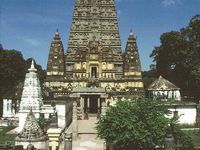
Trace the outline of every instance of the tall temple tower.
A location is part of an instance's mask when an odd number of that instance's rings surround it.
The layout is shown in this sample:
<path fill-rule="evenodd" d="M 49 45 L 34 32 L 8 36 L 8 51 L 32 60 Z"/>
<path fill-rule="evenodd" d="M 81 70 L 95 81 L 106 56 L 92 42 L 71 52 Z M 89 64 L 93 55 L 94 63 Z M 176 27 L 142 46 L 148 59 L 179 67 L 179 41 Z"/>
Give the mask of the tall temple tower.
<path fill-rule="evenodd" d="M 69 39 L 68 44 L 68 48 L 66 58 L 66 63 L 67 75 L 73 75 L 73 68 L 74 64 L 73 60 L 77 58 L 77 52 L 81 53 L 84 57 L 88 51 L 88 43 L 92 41 L 98 41 L 104 51 L 108 51 L 112 55 L 113 59 L 113 64 L 115 68 L 118 68 L 118 70 L 114 70 L 117 77 L 121 77 L 123 73 L 123 68 L 122 70 L 123 64 L 121 54 L 121 43 L 120 39 L 118 26 L 117 17 L 114 0 L 87 0 L 85 1 L 77 0 L 75 6 Z M 85 59 L 87 58 L 82 58 L 82 60 Z"/>
<path fill-rule="evenodd" d="M 121 44 L 118 25 L 116 9 L 114 0 L 76 0 L 75 5 L 69 38 L 67 51 L 65 55 L 64 55 L 62 43 L 58 31 L 55 35 L 51 44 L 47 68 L 47 77 L 45 83 L 45 88 L 48 93 L 49 100 L 55 102 L 58 106 L 64 105 L 68 102 L 76 100 L 78 102 L 79 114 L 101 112 L 102 107 L 102 103 L 110 104 L 120 97 L 138 97 L 143 96 L 143 85 L 141 71 L 141 67 L 137 45 L 133 32 L 130 33 L 124 55 L 122 52 Z M 66 114 L 68 112 L 65 106 L 62 106 L 62 111 Z"/>
<path fill-rule="evenodd" d="M 58 30 L 57 30 L 51 44 L 49 55 L 49 58 L 47 70 L 47 75 L 64 75 L 65 71 L 64 56 L 64 50 L 63 46 Z"/>
<path fill-rule="evenodd" d="M 131 31 L 128 38 L 124 55 L 124 75 L 127 79 L 128 76 L 128 78 L 141 79 L 141 64 L 140 62 L 138 49 L 136 39 L 134 36 L 132 31 Z"/>

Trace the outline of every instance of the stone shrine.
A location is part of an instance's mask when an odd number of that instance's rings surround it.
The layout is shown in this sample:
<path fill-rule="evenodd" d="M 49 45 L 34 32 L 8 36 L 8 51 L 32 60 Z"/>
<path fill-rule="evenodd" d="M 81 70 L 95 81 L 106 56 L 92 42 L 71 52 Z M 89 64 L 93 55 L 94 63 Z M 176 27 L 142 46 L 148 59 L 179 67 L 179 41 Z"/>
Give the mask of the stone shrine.
<path fill-rule="evenodd" d="M 25 78 L 23 90 L 19 108 L 18 116 L 19 118 L 19 125 L 16 131 L 19 132 L 21 132 L 25 123 L 25 122 L 27 115 L 30 111 L 31 108 L 32 110 L 32 111 L 36 118 L 38 119 L 40 115 L 40 113 L 44 114 L 45 118 L 48 119 L 50 115 L 56 113 L 55 110 L 55 108 L 50 105 L 45 105 L 43 104 L 43 100 L 41 88 L 40 83 L 37 72 L 37 70 L 34 65 L 34 61 L 32 59 L 32 63 L 30 68 L 29 68 Z"/>
<path fill-rule="evenodd" d="M 28 148 L 29 144 L 31 144 L 36 148 L 39 150 L 44 150 L 48 149 L 47 135 L 43 132 L 38 123 L 31 109 L 30 111 L 26 118 L 25 124 L 23 128 L 21 133 L 15 138 L 15 145 L 23 145 L 24 150 L 25 149 Z"/>
<path fill-rule="evenodd" d="M 32 63 L 31 66 L 28 70 L 28 73 L 27 73 L 25 78 L 23 90 L 20 103 L 19 114 L 18 112 L 19 118 L 19 124 L 18 131 L 19 133 L 22 129 L 24 125 L 25 121 L 26 118 L 28 113 L 30 112 L 30 108 L 31 108 L 36 118 L 39 118 L 41 107 L 43 104 L 42 92 L 41 91 L 40 82 L 38 78 L 38 76 L 36 72 L 37 70 L 34 65 L 34 61 L 32 59 Z"/>

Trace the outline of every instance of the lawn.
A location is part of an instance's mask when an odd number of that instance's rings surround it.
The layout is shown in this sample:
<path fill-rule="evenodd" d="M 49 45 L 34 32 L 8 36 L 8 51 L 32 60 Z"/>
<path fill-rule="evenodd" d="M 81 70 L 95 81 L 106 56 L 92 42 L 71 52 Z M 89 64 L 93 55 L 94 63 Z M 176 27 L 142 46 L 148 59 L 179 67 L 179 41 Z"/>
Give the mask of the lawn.
<path fill-rule="evenodd" d="M 6 134 L 7 132 L 15 128 L 16 127 L 0 127 L 0 144 L 5 144 L 5 142 L 11 141 L 11 142 L 14 146 L 15 140 L 14 142 L 16 135 Z"/>

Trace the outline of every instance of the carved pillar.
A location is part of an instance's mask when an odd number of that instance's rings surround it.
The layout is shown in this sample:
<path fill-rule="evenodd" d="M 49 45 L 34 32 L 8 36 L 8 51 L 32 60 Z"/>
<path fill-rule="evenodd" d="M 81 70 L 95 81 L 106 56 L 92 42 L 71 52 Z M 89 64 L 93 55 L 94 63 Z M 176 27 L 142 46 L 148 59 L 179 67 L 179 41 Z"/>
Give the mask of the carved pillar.
<path fill-rule="evenodd" d="M 72 136 L 70 132 L 69 134 L 65 134 L 65 138 L 64 136 L 65 140 L 65 146 L 64 144 L 65 150 L 72 150 Z"/>
<path fill-rule="evenodd" d="M 101 101 L 100 103 L 100 98 L 98 98 L 98 109 L 100 109 L 100 105 Z"/>
<path fill-rule="evenodd" d="M 173 137 L 172 134 L 168 134 L 166 138 L 165 139 L 165 147 L 164 145 L 165 150 L 175 150 L 175 142 Z"/>
<path fill-rule="evenodd" d="M 101 114 L 104 115 L 106 114 L 107 107 L 106 106 L 106 102 L 104 100 L 102 103 Z"/>
<path fill-rule="evenodd" d="M 12 113 L 12 100 L 8 99 L 10 100 L 8 100 L 9 104 L 8 114 L 11 115 Z"/>
<path fill-rule="evenodd" d="M 87 101 L 87 109 L 89 113 L 90 107 L 90 98 L 88 96 Z"/>
<path fill-rule="evenodd" d="M 82 117 L 84 116 L 84 98 L 82 97 L 80 98 L 80 104 L 81 106 L 80 107 L 81 107 L 81 113 L 82 113 Z M 83 118 L 82 118 L 83 119 Z"/>
<path fill-rule="evenodd" d="M 75 99 L 73 103 L 73 139 L 76 139 L 78 135 L 78 126 L 77 113 L 77 100 Z"/>
<path fill-rule="evenodd" d="M 100 118 L 101 108 L 101 100 L 102 99 L 98 98 L 98 108 L 97 119 Z"/>

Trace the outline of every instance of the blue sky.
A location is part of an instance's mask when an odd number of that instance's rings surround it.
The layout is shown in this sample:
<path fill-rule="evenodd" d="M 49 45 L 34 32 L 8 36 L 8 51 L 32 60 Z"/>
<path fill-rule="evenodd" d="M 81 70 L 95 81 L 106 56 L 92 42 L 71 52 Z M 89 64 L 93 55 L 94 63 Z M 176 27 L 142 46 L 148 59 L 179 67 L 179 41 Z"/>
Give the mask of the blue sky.
<path fill-rule="evenodd" d="M 25 58 L 33 57 L 45 70 L 47 62 L 50 44 L 56 30 L 58 28 L 66 51 L 67 47 L 67 44 L 70 28 L 75 0 L 0 0 L 0 41 L 5 49 L 13 49 L 20 50 Z M 138 45 L 142 66 L 142 70 L 148 70 L 151 63 L 152 65 L 152 60 L 149 56 L 155 46 L 157 46 L 161 43 L 159 39 L 161 34 L 173 30 L 178 30 L 187 25 L 192 16 L 200 13 L 200 0 L 116 0 L 120 32 L 122 44 L 122 49 L 124 49 L 130 29 L 133 29 L 134 33 L 137 38 Z"/>

